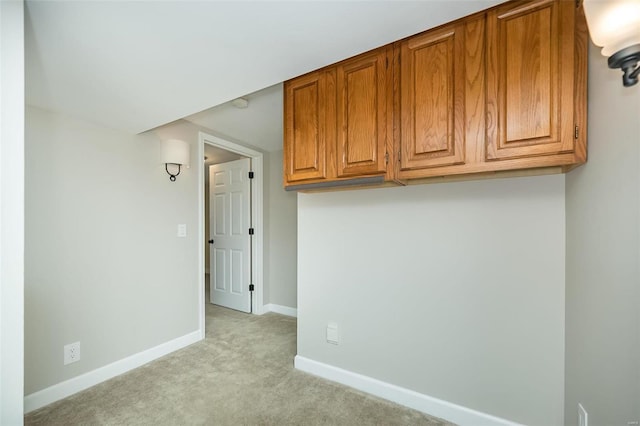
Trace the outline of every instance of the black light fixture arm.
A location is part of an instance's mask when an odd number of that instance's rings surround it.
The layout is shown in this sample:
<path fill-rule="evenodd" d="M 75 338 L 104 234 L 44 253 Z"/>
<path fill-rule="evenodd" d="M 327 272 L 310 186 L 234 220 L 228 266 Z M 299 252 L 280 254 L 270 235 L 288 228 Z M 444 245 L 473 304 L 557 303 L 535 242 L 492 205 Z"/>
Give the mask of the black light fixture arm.
<path fill-rule="evenodd" d="M 624 72 L 623 79 L 629 81 L 631 86 L 632 85 L 638 83 L 638 78 L 640 75 L 640 65 L 636 64 L 634 64 L 635 68 L 634 70 L 632 65 L 623 69 Z"/>
<path fill-rule="evenodd" d="M 610 68 L 621 68 L 623 72 L 623 84 L 626 88 L 637 84 L 640 76 L 640 65 L 637 64 L 640 62 L 640 44 L 635 44 L 619 51 L 612 55 L 608 60 L 608 64 Z"/>
<path fill-rule="evenodd" d="M 174 182 L 175 180 L 176 182 L 176 177 L 180 174 L 181 170 L 181 164 L 173 163 L 165 163 L 165 168 L 166 172 L 170 175 L 170 181 Z M 178 171 L 176 174 L 172 174 L 170 171 L 169 173 L 168 166 L 170 164 L 178 167 Z"/>

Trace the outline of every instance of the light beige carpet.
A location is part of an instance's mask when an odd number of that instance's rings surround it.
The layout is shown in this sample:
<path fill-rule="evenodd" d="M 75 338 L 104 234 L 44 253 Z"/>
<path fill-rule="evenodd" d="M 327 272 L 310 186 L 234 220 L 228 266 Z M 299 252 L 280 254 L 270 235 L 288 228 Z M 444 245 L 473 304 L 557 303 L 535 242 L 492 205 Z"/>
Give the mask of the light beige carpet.
<path fill-rule="evenodd" d="M 448 423 L 369 395 L 298 371 L 293 368 L 293 361 L 296 351 L 296 319 L 272 313 L 257 317 L 207 304 L 206 339 L 130 372 L 26 415 L 25 425 L 444 425 Z"/>

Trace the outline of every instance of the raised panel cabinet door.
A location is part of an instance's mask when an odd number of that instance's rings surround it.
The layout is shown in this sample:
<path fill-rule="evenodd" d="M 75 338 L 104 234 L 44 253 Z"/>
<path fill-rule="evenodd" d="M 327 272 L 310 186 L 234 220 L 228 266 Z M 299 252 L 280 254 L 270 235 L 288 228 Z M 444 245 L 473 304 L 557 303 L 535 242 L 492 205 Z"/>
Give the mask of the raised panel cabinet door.
<path fill-rule="evenodd" d="M 410 38 L 402 42 L 400 48 L 400 113 L 401 117 L 400 144 L 400 178 L 403 171 L 423 169 L 465 163 L 464 120 L 464 99 L 465 77 L 464 48 L 464 23 L 459 23 Z"/>
<path fill-rule="evenodd" d="M 392 100 L 391 70 L 392 54 L 392 47 L 388 46 L 370 53 L 362 55 L 338 65 L 336 72 L 337 104 L 337 147 L 338 177 L 384 173 L 386 169 L 386 151 L 387 137 L 392 134 L 387 127 L 387 116 L 390 112 L 389 104 Z"/>
<path fill-rule="evenodd" d="M 305 180 L 326 178 L 326 75 L 323 71 L 319 71 L 285 82 L 285 97 L 284 104 L 285 112 L 284 161 L 285 183 Z"/>
<path fill-rule="evenodd" d="M 571 1 L 553 0 L 537 0 L 526 2 L 514 2 L 490 11 L 487 17 L 487 111 L 486 158 L 490 160 L 571 152 L 574 148 L 574 53 L 575 3 Z"/>

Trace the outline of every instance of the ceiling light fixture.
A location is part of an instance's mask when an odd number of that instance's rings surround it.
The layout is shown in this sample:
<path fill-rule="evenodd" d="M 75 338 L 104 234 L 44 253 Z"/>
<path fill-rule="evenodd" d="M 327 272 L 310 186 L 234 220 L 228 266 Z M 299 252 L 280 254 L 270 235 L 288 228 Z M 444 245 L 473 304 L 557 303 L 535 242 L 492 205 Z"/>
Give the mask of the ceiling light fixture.
<path fill-rule="evenodd" d="M 601 53 L 608 58 L 608 64 L 611 69 L 620 68 L 623 73 L 623 86 L 628 87 L 637 84 L 640 73 L 640 31 L 640 0 L 584 0 L 583 5 L 592 41 L 596 45 L 602 47 Z"/>
<path fill-rule="evenodd" d="M 245 98 L 239 98 L 232 100 L 231 103 L 234 107 L 241 109 L 244 109 L 248 107 L 249 103 L 249 101 Z"/>
<path fill-rule="evenodd" d="M 169 174 L 171 182 L 174 182 L 181 171 L 181 167 L 189 164 L 189 145 L 186 141 L 175 139 L 170 139 L 162 141 L 162 161 L 165 165 L 165 170 Z"/>

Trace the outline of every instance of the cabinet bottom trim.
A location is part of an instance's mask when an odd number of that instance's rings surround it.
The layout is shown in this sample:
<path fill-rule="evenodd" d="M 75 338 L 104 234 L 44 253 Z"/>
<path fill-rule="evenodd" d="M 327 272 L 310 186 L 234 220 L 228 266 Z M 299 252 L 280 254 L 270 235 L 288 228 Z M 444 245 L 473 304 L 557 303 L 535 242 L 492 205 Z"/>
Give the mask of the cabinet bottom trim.
<path fill-rule="evenodd" d="M 291 191 L 306 190 L 339 187 L 362 185 L 376 185 L 384 182 L 384 176 L 375 176 L 371 177 L 366 177 L 335 181 L 293 185 L 286 186 L 285 191 Z"/>

